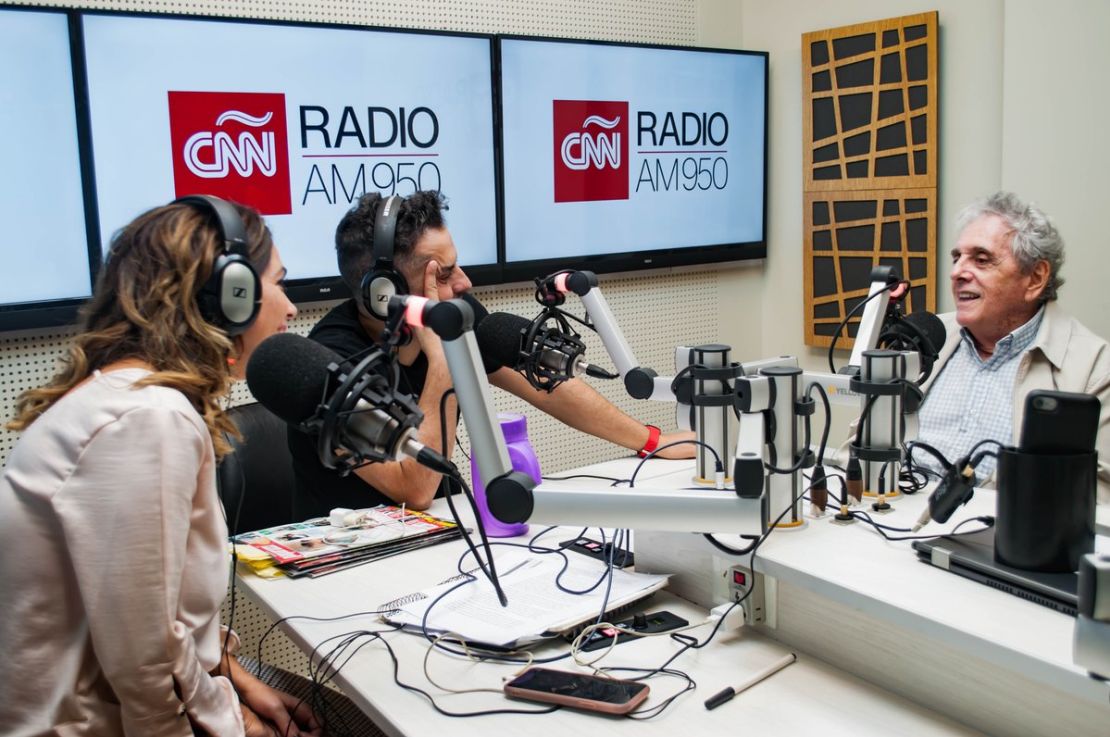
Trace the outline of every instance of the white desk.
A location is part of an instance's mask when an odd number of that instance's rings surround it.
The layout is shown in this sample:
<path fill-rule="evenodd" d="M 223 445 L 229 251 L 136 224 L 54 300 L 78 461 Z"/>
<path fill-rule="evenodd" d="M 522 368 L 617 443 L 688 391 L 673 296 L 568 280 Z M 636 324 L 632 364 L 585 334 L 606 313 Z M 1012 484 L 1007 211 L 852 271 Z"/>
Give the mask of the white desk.
<path fill-rule="evenodd" d="M 424 699 L 393 684 L 392 665 L 381 643 L 373 643 L 360 650 L 335 678 L 347 694 L 388 733 L 415 735 L 449 734 L 460 737 L 510 733 L 527 729 L 538 735 L 634 733 L 648 735 L 751 733 L 762 735 L 934 735 L 975 734 L 964 726 L 802 653 L 797 663 L 713 711 L 704 709 L 704 699 L 781 657 L 786 648 L 749 628 L 719 636 L 708 648 L 684 653 L 671 666 L 688 672 L 699 685 L 696 691 L 684 695 L 661 716 L 642 723 L 563 710 L 543 717 L 511 715 L 455 719 L 437 714 Z M 240 580 L 243 590 L 275 619 L 292 615 L 335 616 L 376 608 L 377 604 L 432 584 L 452 574 L 464 544 L 455 541 L 314 580 L 262 580 L 248 575 Z M 394 632 L 385 636 L 398 653 L 401 679 L 432 692 L 443 707 L 458 711 L 505 708 L 533 708 L 524 702 L 513 702 L 491 693 L 452 696 L 435 690 L 423 677 L 422 660 L 428 644 L 419 636 Z M 515 668 L 432 655 L 431 670 L 438 681 L 462 687 L 497 687 Z M 360 629 L 380 628 L 372 615 L 331 623 L 292 620 L 281 627 L 306 652 L 330 637 Z M 668 637 L 620 644 L 602 664 L 655 667 L 679 648 Z M 693 622 L 703 619 L 706 611 L 664 592 L 646 604 L 647 611 L 667 608 Z M 655 704 L 681 687 L 678 679 L 652 678 L 648 706 Z M 640 479 L 656 478 L 686 465 L 662 461 L 647 468 Z M 540 656 L 567 651 L 565 644 L 539 649 Z M 551 533 L 548 542 L 563 540 L 578 532 Z M 691 632 L 703 639 L 710 629 L 706 625 Z M 446 513 L 442 500 L 432 511 Z M 566 661 L 552 667 L 574 668 Z"/>
<path fill-rule="evenodd" d="M 1004 734 L 1073 734 L 1110 735 L 1110 684 L 1093 679 L 1072 663 L 1073 618 L 917 561 L 909 542 L 887 542 L 862 522 L 841 527 L 830 516 L 810 521 L 806 529 L 774 532 L 758 552 L 754 569 L 774 578 L 777 590 L 772 602 L 774 626 L 760 627 L 766 634 L 986 731 Z M 635 540 L 639 564 L 655 571 L 686 566 L 697 572 L 722 568 L 724 558 L 699 536 L 638 532 Z M 911 527 L 926 504 L 926 494 L 894 500 L 894 512 L 873 517 L 892 526 Z M 945 531 L 970 516 L 994 513 L 995 493 L 982 490 L 944 526 L 930 525 L 922 533 Z M 654 473 L 636 482 L 645 486 L 678 487 L 689 485 L 690 468 L 679 468 L 668 474 Z M 619 461 L 592 467 L 591 473 L 628 476 L 633 462 Z M 708 604 L 706 581 L 685 581 L 703 596 L 690 597 Z"/>

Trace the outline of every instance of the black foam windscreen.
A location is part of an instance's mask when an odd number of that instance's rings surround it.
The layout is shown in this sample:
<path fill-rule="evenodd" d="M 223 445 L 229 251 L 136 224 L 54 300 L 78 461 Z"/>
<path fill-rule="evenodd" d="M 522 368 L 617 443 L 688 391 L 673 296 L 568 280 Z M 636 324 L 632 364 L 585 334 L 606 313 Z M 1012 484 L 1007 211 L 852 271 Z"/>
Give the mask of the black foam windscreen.
<path fill-rule="evenodd" d="M 332 363 L 342 364 L 343 359 L 330 349 L 312 340 L 290 333 L 279 333 L 264 340 L 249 357 L 246 374 L 248 386 L 254 397 L 268 409 L 287 423 L 297 425 L 313 416 L 322 400 L 328 376 L 328 366 Z"/>
<path fill-rule="evenodd" d="M 945 343 L 947 334 L 946 328 L 938 316 L 930 312 L 924 311 L 918 311 L 906 315 L 902 320 L 912 325 L 927 339 L 930 345 L 921 347 L 928 351 L 935 358 Z"/>
<path fill-rule="evenodd" d="M 924 382 L 930 375 L 934 364 L 946 340 L 947 331 L 943 323 L 935 314 L 925 311 L 919 311 L 904 316 L 885 325 L 878 341 L 879 347 L 897 350 L 910 350 L 918 352 L 921 358 L 921 375 L 917 382 Z"/>
<path fill-rule="evenodd" d="M 493 312 L 484 318 L 475 329 L 475 335 L 487 372 L 506 366 L 515 370 L 520 362 L 522 336 L 530 327 L 530 321 L 517 315 L 501 312 Z"/>

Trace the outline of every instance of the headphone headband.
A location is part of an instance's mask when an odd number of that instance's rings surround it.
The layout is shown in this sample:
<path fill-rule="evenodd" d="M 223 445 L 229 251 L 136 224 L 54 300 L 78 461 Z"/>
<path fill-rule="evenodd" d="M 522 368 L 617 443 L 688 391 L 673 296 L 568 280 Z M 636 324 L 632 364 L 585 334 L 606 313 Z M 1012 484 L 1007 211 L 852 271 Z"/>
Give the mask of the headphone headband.
<path fill-rule="evenodd" d="M 403 201 L 403 197 L 392 195 L 381 200 L 377 208 L 374 226 L 373 240 L 374 270 L 392 265 L 394 256 L 395 236 L 400 207 Z"/>
<path fill-rule="evenodd" d="M 381 199 L 377 207 L 373 228 L 373 264 L 363 279 L 361 287 L 361 298 L 363 307 L 373 316 L 384 321 L 388 316 L 388 303 L 391 296 L 408 294 L 408 288 L 403 275 L 394 267 L 394 240 L 401 207 L 404 199 L 396 194 Z"/>
<path fill-rule="evenodd" d="M 228 201 L 209 195 L 190 195 L 176 199 L 172 204 L 190 204 L 203 213 L 213 215 L 217 222 L 221 236 L 224 252 L 247 257 L 247 240 L 245 228 L 243 221 L 236 209 Z"/>

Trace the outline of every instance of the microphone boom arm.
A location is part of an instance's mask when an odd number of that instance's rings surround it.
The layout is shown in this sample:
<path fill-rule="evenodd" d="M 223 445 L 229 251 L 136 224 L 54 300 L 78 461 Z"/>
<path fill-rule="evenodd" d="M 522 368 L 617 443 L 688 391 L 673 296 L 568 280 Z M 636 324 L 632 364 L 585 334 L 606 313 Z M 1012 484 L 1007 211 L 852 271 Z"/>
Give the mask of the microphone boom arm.
<path fill-rule="evenodd" d="M 571 271 L 558 273 L 541 281 L 541 289 L 552 290 L 559 296 L 572 292 L 579 296 L 594 327 L 625 385 L 626 390 L 632 398 L 674 402 L 676 397 L 671 387 L 673 377 L 660 377 L 653 369 L 642 367 L 636 359 L 607 302 L 600 289 L 596 274 L 589 271 Z"/>
<path fill-rule="evenodd" d="M 464 300 L 436 301 L 408 295 L 390 297 L 390 316 L 398 316 L 412 327 L 429 327 L 441 339 L 458 402 L 471 440 L 471 451 L 483 479 L 491 479 L 486 485 L 487 502 L 493 515 L 503 521 L 524 521 L 532 511 L 532 490 L 536 483 L 528 474 L 513 470 L 504 438 L 499 426 L 495 423 L 489 386 L 474 333 L 474 312 Z"/>

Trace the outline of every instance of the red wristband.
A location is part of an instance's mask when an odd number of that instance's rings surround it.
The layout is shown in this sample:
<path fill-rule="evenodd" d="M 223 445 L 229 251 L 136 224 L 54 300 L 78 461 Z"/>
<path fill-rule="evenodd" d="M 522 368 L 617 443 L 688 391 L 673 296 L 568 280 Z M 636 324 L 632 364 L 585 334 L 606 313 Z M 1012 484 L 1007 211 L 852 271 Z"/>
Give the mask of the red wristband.
<path fill-rule="evenodd" d="M 658 447 L 661 434 L 661 428 L 650 424 L 646 426 L 649 432 L 649 435 L 643 447 L 638 454 L 642 459 Z"/>

